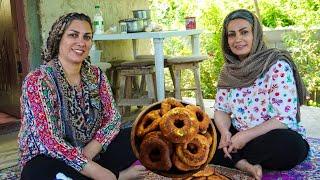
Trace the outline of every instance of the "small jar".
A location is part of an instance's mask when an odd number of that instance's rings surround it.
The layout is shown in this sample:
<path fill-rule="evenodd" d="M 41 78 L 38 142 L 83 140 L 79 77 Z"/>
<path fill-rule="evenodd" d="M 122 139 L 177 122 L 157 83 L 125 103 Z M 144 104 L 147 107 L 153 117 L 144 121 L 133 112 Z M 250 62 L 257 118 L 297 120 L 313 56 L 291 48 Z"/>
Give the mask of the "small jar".
<path fill-rule="evenodd" d="M 194 17 L 186 17 L 185 20 L 185 25 L 187 30 L 192 29 L 196 29 L 196 18 Z"/>
<path fill-rule="evenodd" d="M 120 33 L 127 33 L 127 23 L 123 21 L 120 21 L 119 24 L 120 28 L 118 29 L 120 29 Z"/>

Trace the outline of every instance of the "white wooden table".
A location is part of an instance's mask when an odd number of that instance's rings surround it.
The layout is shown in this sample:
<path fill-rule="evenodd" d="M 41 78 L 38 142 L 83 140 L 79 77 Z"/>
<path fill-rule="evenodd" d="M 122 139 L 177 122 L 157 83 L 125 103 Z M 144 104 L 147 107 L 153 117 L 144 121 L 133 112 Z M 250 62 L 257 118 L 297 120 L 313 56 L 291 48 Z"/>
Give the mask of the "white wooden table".
<path fill-rule="evenodd" d="M 202 30 L 179 30 L 177 31 L 171 31 L 149 32 L 130 33 L 124 34 L 96 34 L 93 36 L 93 40 L 100 41 L 124 40 L 133 40 L 134 57 L 136 54 L 136 40 L 141 39 L 153 39 L 154 49 L 155 62 L 156 76 L 157 98 L 160 101 L 165 98 L 164 75 L 164 62 L 163 43 L 164 39 L 169 37 L 186 36 L 191 36 L 192 51 L 193 55 L 200 55 L 200 43 L 199 36 Z"/>

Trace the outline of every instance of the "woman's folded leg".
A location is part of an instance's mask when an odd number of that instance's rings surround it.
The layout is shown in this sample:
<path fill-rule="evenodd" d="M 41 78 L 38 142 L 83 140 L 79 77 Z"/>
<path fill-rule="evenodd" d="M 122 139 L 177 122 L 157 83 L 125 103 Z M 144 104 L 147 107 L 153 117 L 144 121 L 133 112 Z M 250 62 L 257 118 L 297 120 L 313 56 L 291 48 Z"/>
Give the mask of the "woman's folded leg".
<path fill-rule="evenodd" d="M 23 168 L 21 175 L 21 180 L 51 180 L 55 179 L 58 173 L 62 173 L 66 176 L 73 179 L 81 180 L 85 180 L 89 179 L 81 174 L 70 166 L 69 166 L 62 161 L 60 160 L 45 156 L 46 155 L 39 155 L 29 160 Z"/>
<path fill-rule="evenodd" d="M 296 165 L 300 163 L 305 159 L 307 155 L 309 150 L 309 146 L 307 142 L 303 139 L 301 135 L 294 131 L 289 129 L 276 129 L 258 137 L 251 141 L 243 148 L 242 152 L 243 158 L 247 160 L 250 164 L 260 164 L 264 169 L 279 170 L 287 170 L 292 168 Z"/>

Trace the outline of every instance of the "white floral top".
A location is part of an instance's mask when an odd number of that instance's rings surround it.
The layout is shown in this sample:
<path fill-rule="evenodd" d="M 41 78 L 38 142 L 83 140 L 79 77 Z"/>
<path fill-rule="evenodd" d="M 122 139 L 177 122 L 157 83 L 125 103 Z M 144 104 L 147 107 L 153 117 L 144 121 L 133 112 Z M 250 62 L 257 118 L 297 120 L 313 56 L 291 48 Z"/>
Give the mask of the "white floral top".
<path fill-rule="evenodd" d="M 215 110 L 222 111 L 231 114 L 232 124 L 239 132 L 256 126 L 272 118 L 276 118 L 286 125 L 289 128 L 299 133 L 305 138 L 305 130 L 301 125 L 297 123 L 296 117 L 297 111 L 297 103 L 298 99 L 295 81 L 291 67 L 284 61 L 280 60 L 272 66 L 270 68 L 266 73 L 257 78 L 252 86 L 242 88 L 224 89 L 218 89 L 215 104 Z"/>

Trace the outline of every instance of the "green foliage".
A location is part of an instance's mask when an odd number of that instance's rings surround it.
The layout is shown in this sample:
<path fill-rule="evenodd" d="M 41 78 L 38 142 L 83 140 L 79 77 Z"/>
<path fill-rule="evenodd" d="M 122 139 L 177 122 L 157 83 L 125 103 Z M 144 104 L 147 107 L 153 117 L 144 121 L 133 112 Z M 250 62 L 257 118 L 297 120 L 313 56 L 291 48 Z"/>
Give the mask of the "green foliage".
<path fill-rule="evenodd" d="M 153 9 L 152 20 L 164 26 L 165 29 L 169 28 L 175 28 L 180 27 L 185 24 L 184 23 L 184 18 L 188 16 L 194 16 L 194 10 L 198 9 L 196 5 L 196 1 L 190 1 L 186 2 L 182 0 L 152 0 L 150 8 Z"/>
<path fill-rule="evenodd" d="M 308 103 L 309 105 L 320 106 L 320 48 L 320 44 L 319 40 L 320 36 L 320 31 L 310 30 L 306 30 L 302 31 L 296 31 L 291 33 L 287 33 L 284 37 L 284 41 L 286 45 L 288 50 L 291 51 L 292 56 L 296 63 L 302 76 L 302 78 L 309 92 L 310 100 Z"/>
<path fill-rule="evenodd" d="M 223 64 L 223 54 L 222 56 L 220 41 L 221 43 L 221 33 L 223 18 L 221 9 L 217 6 L 213 5 L 211 7 L 204 11 L 200 19 L 203 26 L 211 33 L 206 33 L 202 36 L 201 40 L 204 51 L 209 55 L 209 59 L 201 64 L 201 81 L 202 79 L 201 85 L 203 89 L 204 94 L 204 98 L 213 99 L 215 98 L 217 82 L 219 76 L 220 70 Z"/>
<path fill-rule="evenodd" d="M 318 25 L 320 24 L 320 20 L 319 16 L 320 12 L 320 1 L 318 0 L 282 0 L 277 3 L 279 9 L 281 6 L 281 10 L 290 16 L 294 21 L 297 26 L 311 26 Z"/>
<path fill-rule="evenodd" d="M 278 27 L 284 27 L 294 25 L 295 23 L 286 12 L 283 11 L 275 5 L 271 4 L 265 4 L 267 5 L 263 6 L 265 8 L 261 15 L 262 19 L 262 23 L 264 26 L 273 28 Z"/>
<path fill-rule="evenodd" d="M 203 91 L 204 97 L 212 99 L 215 98 L 217 81 L 224 61 L 220 46 L 221 30 L 222 22 L 226 14 L 236 9 L 244 8 L 256 13 L 256 9 L 253 0 L 243 0 L 239 1 L 227 0 L 192 0 L 188 1 L 180 0 L 150 0 L 152 12 L 153 21 L 163 26 L 163 29 L 184 29 L 184 18 L 187 16 L 196 16 L 197 24 L 197 28 L 206 30 L 201 36 L 202 53 L 208 55 L 209 59 L 201 63 L 201 84 Z M 320 15 L 320 1 L 308 0 L 259 0 L 259 8 L 261 17 L 261 21 L 264 26 L 270 28 L 275 28 L 291 26 L 305 27 L 302 29 L 312 29 L 309 27 L 319 26 L 320 22 L 319 13 Z M 315 31 L 301 31 L 303 32 L 289 33 L 284 37 L 284 41 L 289 50 L 291 51 L 310 94 L 311 99 L 308 104 L 314 106 L 320 106 L 320 74 L 319 33 L 316 37 Z M 191 54 L 190 48 L 189 39 L 174 38 L 166 39 L 164 50 L 166 55 L 186 55 Z M 189 71 L 182 74 L 182 80 L 183 88 L 187 88 L 193 85 L 189 78 L 194 76 Z M 169 72 L 166 71 L 165 82 L 166 89 L 173 89 Z M 193 96 L 193 92 L 188 92 L 181 94 L 184 96 Z"/>

